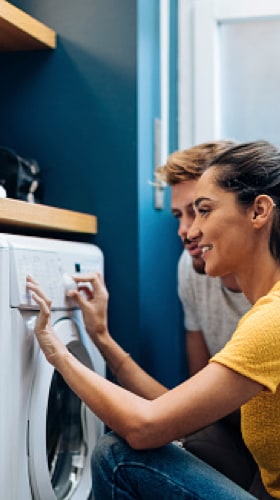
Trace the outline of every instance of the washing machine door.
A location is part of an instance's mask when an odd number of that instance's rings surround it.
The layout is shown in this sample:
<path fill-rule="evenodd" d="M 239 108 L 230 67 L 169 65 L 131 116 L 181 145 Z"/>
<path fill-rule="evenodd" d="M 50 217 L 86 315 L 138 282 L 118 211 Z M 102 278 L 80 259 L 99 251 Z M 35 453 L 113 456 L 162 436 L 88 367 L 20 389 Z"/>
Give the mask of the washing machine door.
<path fill-rule="evenodd" d="M 91 490 L 91 472 L 90 463 L 92 451 L 102 432 L 100 422 L 97 418 L 74 393 L 67 385 L 61 376 L 45 359 L 44 355 L 40 351 L 32 392 L 29 423 L 29 468 L 31 488 L 35 500 L 80 500 L 89 498 Z M 58 335 L 73 354 L 83 363 L 90 368 L 94 369 L 90 356 L 81 341 L 78 327 L 72 319 L 66 318 L 57 322 L 54 327 Z"/>

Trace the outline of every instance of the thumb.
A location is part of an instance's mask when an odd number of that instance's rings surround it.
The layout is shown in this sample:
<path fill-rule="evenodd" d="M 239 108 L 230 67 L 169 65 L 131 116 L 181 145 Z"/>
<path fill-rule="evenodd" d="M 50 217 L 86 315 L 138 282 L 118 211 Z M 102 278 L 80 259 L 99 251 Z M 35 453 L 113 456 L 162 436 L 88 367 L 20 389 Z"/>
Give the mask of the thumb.
<path fill-rule="evenodd" d="M 80 307 L 80 308 L 84 307 L 87 302 L 87 301 L 82 293 L 81 294 L 78 290 L 72 289 L 73 290 L 69 290 L 66 294 L 67 297 L 72 299 L 77 302 L 77 303 Z"/>

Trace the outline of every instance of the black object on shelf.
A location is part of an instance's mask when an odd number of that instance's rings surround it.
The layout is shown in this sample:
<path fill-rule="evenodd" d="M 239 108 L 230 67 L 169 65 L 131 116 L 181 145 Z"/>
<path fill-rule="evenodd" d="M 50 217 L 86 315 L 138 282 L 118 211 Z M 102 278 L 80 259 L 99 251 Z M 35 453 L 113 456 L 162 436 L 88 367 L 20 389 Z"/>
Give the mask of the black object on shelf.
<path fill-rule="evenodd" d="M 40 168 L 36 160 L 23 158 L 11 149 L 4 147 L 0 147 L 0 187 L 2 187 L 0 196 L 17 199 L 34 203 L 41 203 L 42 197 L 42 186 L 40 178 Z"/>

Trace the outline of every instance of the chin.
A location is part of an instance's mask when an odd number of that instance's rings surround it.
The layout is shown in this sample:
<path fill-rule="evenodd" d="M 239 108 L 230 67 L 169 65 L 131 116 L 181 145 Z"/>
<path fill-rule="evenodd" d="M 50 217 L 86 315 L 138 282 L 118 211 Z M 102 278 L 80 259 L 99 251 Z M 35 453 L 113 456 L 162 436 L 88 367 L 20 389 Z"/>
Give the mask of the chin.
<path fill-rule="evenodd" d="M 224 275 L 226 273 L 221 270 L 219 272 L 219 268 L 216 266 L 217 267 L 210 266 L 206 263 L 205 262 L 204 273 L 208 275 L 208 276 L 215 277 L 220 277 Z"/>
<path fill-rule="evenodd" d="M 206 274 L 205 269 L 205 263 L 203 259 L 199 258 L 194 258 L 192 259 L 193 269 L 199 274 Z"/>

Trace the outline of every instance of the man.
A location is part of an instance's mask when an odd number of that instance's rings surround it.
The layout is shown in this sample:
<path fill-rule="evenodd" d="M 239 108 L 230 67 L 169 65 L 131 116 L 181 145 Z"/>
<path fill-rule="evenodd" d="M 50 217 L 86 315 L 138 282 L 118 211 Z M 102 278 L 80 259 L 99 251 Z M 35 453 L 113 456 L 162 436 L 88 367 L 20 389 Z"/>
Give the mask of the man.
<path fill-rule="evenodd" d="M 194 219 L 193 203 L 195 187 L 197 181 L 208 164 L 217 155 L 235 144 L 231 141 L 218 141 L 210 143 L 205 143 L 183 151 L 177 151 L 170 155 L 165 166 L 158 169 L 158 175 L 171 186 L 171 209 L 173 214 L 179 221 L 178 234 L 184 246 L 184 250 L 179 261 L 178 270 L 178 292 L 184 310 L 186 331 L 186 350 L 189 374 L 193 375 L 206 365 L 210 357 L 220 350 L 230 338 L 240 318 L 251 306 L 247 299 L 240 291 L 234 277 L 230 275 L 220 278 L 213 278 L 204 274 L 204 262 L 201 256 L 201 252 L 196 243 L 188 240 L 188 231 Z M 246 489 L 250 487 L 256 469 L 256 465 L 243 442 L 240 429 L 239 412 L 188 437 L 184 441 L 184 447 L 226 475 Z"/>

